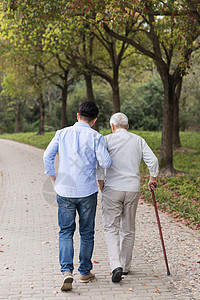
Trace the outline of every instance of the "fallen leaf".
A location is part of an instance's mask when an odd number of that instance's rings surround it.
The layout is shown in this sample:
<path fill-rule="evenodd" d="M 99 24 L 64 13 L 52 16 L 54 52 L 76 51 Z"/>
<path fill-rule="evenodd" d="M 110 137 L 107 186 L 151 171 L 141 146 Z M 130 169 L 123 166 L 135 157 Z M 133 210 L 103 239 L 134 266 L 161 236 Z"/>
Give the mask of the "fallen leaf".
<path fill-rule="evenodd" d="M 157 278 L 158 276 L 157 275 L 153 276 Z"/>
<path fill-rule="evenodd" d="M 159 293 L 160 292 L 158 288 L 156 291 L 156 293 Z"/>

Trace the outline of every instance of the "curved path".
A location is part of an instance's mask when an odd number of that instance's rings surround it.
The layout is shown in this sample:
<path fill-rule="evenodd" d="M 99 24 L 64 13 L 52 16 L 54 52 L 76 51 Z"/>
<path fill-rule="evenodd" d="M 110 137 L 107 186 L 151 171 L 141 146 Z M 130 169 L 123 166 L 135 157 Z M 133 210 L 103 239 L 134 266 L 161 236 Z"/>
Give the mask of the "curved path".
<path fill-rule="evenodd" d="M 184 300 L 191 299 L 196 300 L 200 299 L 199 268 L 200 255 L 199 251 L 200 241 L 199 235 L 178 224 L 167 215 L 160 213 L 171 276 L 167 276 L 153 207 L 140 201 L 137 216 L 137 234 L 133 260 L 133 271 L 118 284 L 112 284 L 106 246 L 102 227 L 100 201 L 98 205 L 96 223 L 95 246 L 93 257 L 94 265 L 93 271 L 96 275 L 96 280 L 87 284 L 79 284 L 78 260 L 79 237 L 77 231 L 75 235 L 75 278 L 72 292 L 60 292 L 60 286 L 62 277 L 58 260 L 58 237 L 57 210 L 54 192 L 49 180 L 45 175 L 42 161 L 43 151 L 27 145 L 0 139 L 0 299 L 38 299 L 120 299 L 149 300 L 157 299 L 168 300 L 177 299 Z"/>

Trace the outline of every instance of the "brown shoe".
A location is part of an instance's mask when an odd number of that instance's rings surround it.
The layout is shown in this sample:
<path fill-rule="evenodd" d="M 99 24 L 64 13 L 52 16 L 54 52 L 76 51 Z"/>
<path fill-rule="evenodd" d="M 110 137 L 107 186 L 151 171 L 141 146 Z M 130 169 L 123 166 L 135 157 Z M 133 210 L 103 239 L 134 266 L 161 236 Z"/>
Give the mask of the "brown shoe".
<path fill-rule="evenodd" d="M 63 277 L 63 282 L 61 288 L 62 291 L 67 291 L 72 289 L 73 276 L 72 275 L 70 272 L 66 272 Z"/>
<path fill-rule="evenodd" d="M 93 280 L 94 278 L 95 280 L 95 275 L 90 272 L 89 274 L 84 276 L 82 274 L 80 277 L 80 282 L 85 283 L 87 283 Z"/>

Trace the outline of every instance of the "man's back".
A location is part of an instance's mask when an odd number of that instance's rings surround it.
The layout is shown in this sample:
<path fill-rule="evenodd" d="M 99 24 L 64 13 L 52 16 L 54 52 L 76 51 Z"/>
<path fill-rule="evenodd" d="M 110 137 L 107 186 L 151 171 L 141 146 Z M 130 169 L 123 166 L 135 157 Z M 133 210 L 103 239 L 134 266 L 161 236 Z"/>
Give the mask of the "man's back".
<path fill-rule="evenodd" d="M 96 174 L 96 162 L 98 161 L 102 167 L 109 167 L 112 162 L 105 147 L 105 143 L 102 135 L 90 128 L 89 124 L 82 122 L 76 122 L 73 126 L 65 128 L 56 132 L 56 135 L 49 145 L 44 154 L 44 158 L 46 169 L 50 171 L 54 161 L 52 161 L 49 156 L 51 152 L 53 158 L 58 151 L 59 157 L 59 166 L 54 188 L 58 195 L 65 197 L 85 197 L 94 193 L 97 191 Z"/>
<path fill-rule="evenodd" d="M 157 170 L 158 166 L 156 157 L 143 138 L 139 136 L 129 132 L 125 129 L 121 128 L 115 131 L 115 133 L 110 134 L 104 137 L 106 142 L 108 151 L 113 161 L 112 166 L 106 170 L 106 175 L 105 186 L 108 186 L 115 190 L 123 191 L 127 191 L 140 192 L 140 175 L 139 168 L 142 158 L 148 166 L 152 175 L 157 174 Z"/>

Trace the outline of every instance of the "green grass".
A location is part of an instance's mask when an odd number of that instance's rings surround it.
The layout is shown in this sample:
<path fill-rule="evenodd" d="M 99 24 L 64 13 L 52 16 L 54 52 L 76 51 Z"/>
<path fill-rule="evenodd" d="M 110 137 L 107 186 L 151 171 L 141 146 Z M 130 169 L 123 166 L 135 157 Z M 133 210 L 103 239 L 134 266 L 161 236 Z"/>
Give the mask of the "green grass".
<path fill-rule="evenodd" d="M 46 149 L 47 146 L 56 133 L 54 132 L 49 132 L 42 135 L 37 135 L 37 133 L 22 133 L 10 134 L 6 134 L 0 135 L 0 138 L 8 139 L 26 144 L 28 144 L 37 147 L 37 148 Z"/>
<path fill-rule="evenodd" d="M 177 220 L 194 229 L 200 229 L 200 133 L 194 132 L 181 132 L 180 135 L 181 141 L 183 148 L 174 151 L 174 168 L 183 172 L 175 176 L 167 177 L 163 175 L 159 175 L 158 182 L 158 186 L 155 192 L 155 194 L 159 209 L 168 213 L 173 216 Z M 8 134 L 0 135 L 0 138 L 5 138 L 31 145 L 43 149 L 45 149 L 56 132 L 49 132 L 42 136 L 37 136 L 36 133 L 30 133 Z M 159 148 L 160 150 L 161 132 L 136 131 L 131 131 L 143 137 L 157 156 L 159 159 L 160 153 Z M 140 169 L 142 175 L 141 186 L 141 194 L 145 201 L 152 202 L 151 194 L 149 192 L 147 188 L 148 177 L 148 170 L 145 164 L 142 162 Z M 103 135 L 110 133 L 110 130 L 100 130 Z"/>

